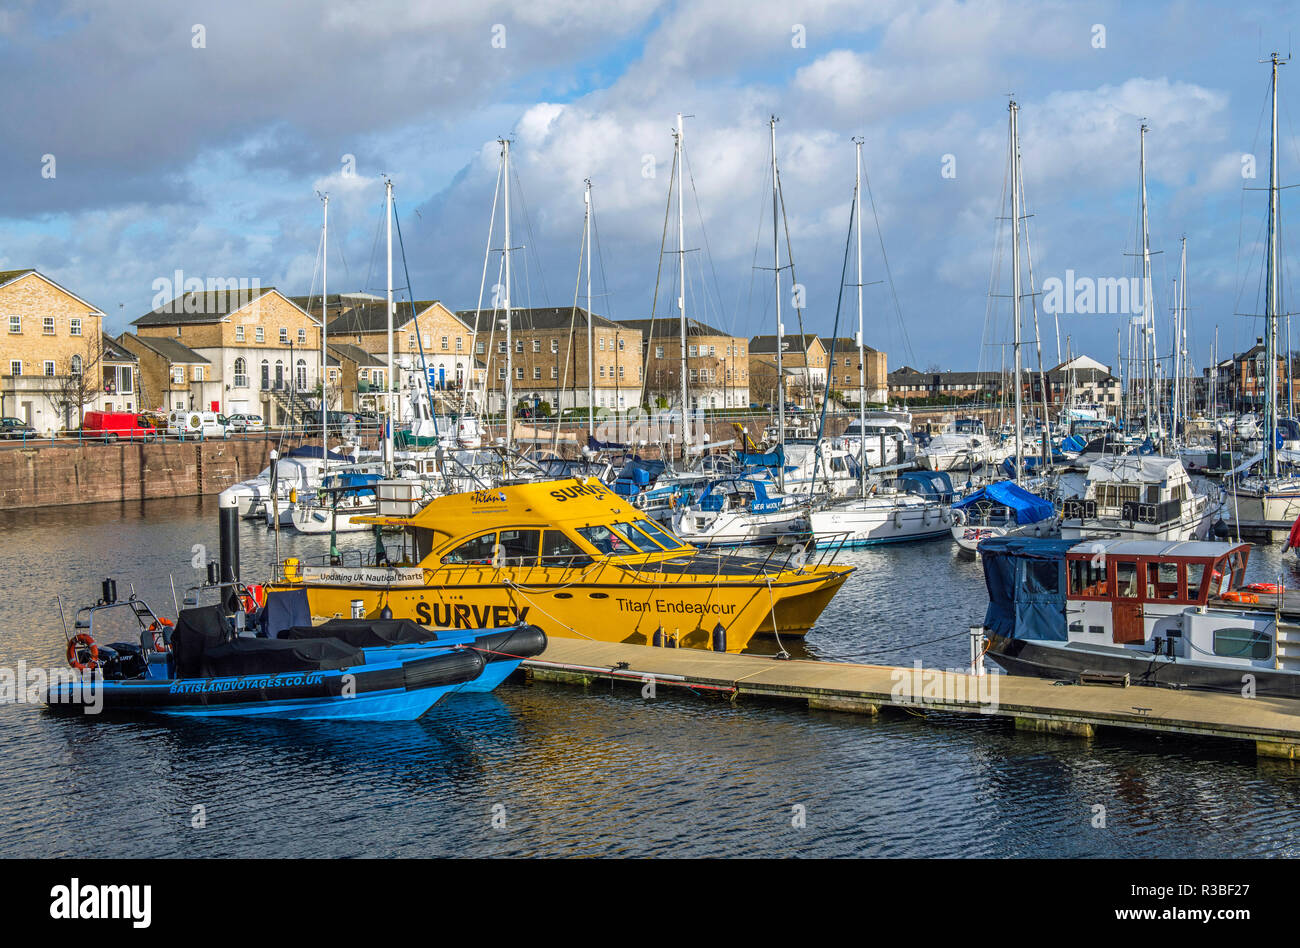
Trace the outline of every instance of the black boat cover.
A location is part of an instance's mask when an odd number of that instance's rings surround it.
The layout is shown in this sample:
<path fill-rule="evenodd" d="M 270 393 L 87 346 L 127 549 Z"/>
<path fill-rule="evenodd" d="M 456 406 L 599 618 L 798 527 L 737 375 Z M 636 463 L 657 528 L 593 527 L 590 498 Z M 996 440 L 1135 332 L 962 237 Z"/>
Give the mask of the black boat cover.
<path fill-rule="evenodd" d="M 355 648 L 375 648 L 399 645 L 413 645 L 436 641 L 438 637 L 436 632 L 408 619 L 332 619 L 318 626 L 303 624 L 284 629 L 279 634 L 279 638 L 290 640 L 311 640 L 326 637 L 336 638 Z"/>
<path fill-rule="evenodd" d="M 201 660 L 201 677 L 223 677 L 335 670 L 366 664 L 362 652 L 334 638 L 295 641 L 254 638 L 236 638 L 226 643 L 208 649 Z"/>
<path fill-rule="evenodd" d="M 365 664 L 364 654 L 357 649 L 332 637 L 316 638 L 310 641 L 289 641 L 261 638 L 236 637 L 220 606 L 212 605 L 181 610 L 172 638 L 176 678 L 224 677 L 306 671 L 334 670 Z"/>
<path fill-rule="evenodd" d="M 181 609 L 171 640 L 177 678 L 189 678 L 200 677 L 202 658 L 209 649 L 223 644 L 233 637 L 233 633 L 219 605 Z"/>
<path fill-rule="evenodd" d="M 268 593 L 262 617 L 262 623 L 265 636 L 271 638 L 280 638 L 282 631 L 296 625 L 311 625 L 311 615 L 306 590 L 296 588 L 295 590 L 275 591 Z"/>

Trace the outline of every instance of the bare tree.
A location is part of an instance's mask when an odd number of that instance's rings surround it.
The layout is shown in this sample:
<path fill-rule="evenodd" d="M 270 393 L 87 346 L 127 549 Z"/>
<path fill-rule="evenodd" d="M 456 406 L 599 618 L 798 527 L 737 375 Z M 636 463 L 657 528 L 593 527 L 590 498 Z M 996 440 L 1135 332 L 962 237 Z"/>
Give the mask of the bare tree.
<path fill-rule="evenodd" d="M 101 375 L 100 366 L 106 352 L 100 337 L 88 338 L 83 352 L 70 354 L 57 365 L 55 376 L 48 377 L 50 402 L 55 405 L 66 429 L 72 429 L 74 414 L 77 427 L 81 427 L 84 406 L 92 403 L 99 394 L 101 386 Z"/>

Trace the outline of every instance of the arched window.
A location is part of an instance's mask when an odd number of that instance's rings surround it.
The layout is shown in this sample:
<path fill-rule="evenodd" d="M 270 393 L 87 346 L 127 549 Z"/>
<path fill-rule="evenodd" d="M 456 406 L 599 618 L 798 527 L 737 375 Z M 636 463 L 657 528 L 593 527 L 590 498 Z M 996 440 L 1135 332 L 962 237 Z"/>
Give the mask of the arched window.
<path fill-rule="evenodd" d="M 299 358 L 296 363 L 295 378 L 297 389 L 301 392 L 307 388 L 307 365 L 305 359 Z"/>
<path fill-rule="evenodd" d="M 73 355 L 71 359 L 70 371 L 72 376 L 80 376 L 82 373 L 82 367 L 83 363 L 80 355 Z"/>
<path fill-rule="evenodd" d="M 243 357 L 238 357 L 234 362 L 234 386 L 238 388 L 248 387 L 248 383 L 246 361 Z"/>

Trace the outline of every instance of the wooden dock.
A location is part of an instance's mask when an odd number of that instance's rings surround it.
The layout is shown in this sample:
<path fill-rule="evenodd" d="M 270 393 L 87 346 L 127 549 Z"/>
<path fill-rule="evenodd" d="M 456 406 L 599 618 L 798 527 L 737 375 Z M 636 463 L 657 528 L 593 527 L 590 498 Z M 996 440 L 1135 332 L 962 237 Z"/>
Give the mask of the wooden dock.
<path fill-rule="evenodd" d="M 1091 738 L 1099 727 L 1252 741 L 1259 756 L 1300 759 L 1300 701 L 1140 686 L 1060 684 L 1049 680 L 991 673 L 981 676 L 924 668 L 797 660 L 552 637 L 544 654 L 524 662 L 526 672 L 533 680 L 585 685 L 599 680 L 627 682 L 644 690 L 652 680 L 655 688 L 676 688 L 737 699 L 744 697 L 796 701 L 810 708 L 876 715 L 884 708 L 985 715 L 1012 720 L 1018 729 Z"/>

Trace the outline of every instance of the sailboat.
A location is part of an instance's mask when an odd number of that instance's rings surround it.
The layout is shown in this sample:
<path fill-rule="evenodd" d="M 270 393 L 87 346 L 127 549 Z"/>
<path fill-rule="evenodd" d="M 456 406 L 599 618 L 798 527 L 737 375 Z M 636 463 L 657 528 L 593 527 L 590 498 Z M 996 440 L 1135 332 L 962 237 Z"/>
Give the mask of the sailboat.
<path fill-rule="evenodd" d="M 815 542 L 820 545 L 866 546 L 879 543 L 917 540 L 941 536 L 949 530 L 952 484 L 947 473 L 923 472 L 903 476 L 892 482 L 868 481 L 866 463 L 858 463 L 857 498 L 813 509 L 809 519 Z M 854 217 L 856 222 L 857 274 L 856 282 L 858 326 L 855 340 L 858 350 L 859 390 L 859 413 L 854 430 L 858 439 L 858 459 L 868 459 L 868 431 L 865 390 L 866 383 L 861 235 L 861 138 L 855 138 L 855 172 Z M 871 440 L 879 445 L 883 461 L 885 424 L 872 425 Z M 898 440 L 899 454 L 903 449 L 904 441 Z"/>
<path fill-rule="evenodd" d="M 1271 117 L 1270 170 L 1267 236 L 1265 332 L 1264 336 L 1265 402 L 1262 430 L 1261 456 L 1254 463 L 1254 472 L 1231 485 L 1229 505 L 1239 524 L 1289 526 L 1300 514 L 1300 477 L 1281 468 L 1283 457 L 1278 445 L 1279 425 L 1277 398 L 1277 323 L 1282 313 L 1279 248 L 1280 200 L 1278 157 L 1278 66 L 1283 62 L 1276 52 L 1271 57 Z"/>
<path fill-rule="evenodd" d="M 697 495 L 694 503 L 677 506 L 673 516 L 674 531 L 686 540 L 711 545 L 741 545 L 775 542 L 786 538 L 805 535 L 808 529 L 807 502 L 786 492 L 785 433 L 785 384 L 781 350 L 784 333 L 781 321 L 781 267 L 779 253 L 779 216 L 780 196 L 775 133 L 776 119 L 770 118 L 772 190 L 773 264 L 775 287 L 778 430 L 775 448 L 775 484 L 765 475 L 737 475 L 709 483 Z M 683 420 L 687 419 L 684 312 L 682 308 L 683 384 Z M 684 168 L 680 160 L 682 141 L 680 126 L 677 137 L 678 173 Z M 679 308 L 686 291 L 682 285 Z M 689 426 L 684 435 L 689 443 Z M 679 182 L 679 214 L 681 205 Z"/>
<path fill-rule="evenodd" d="M 1028 533 L 1037 536 L 1048 536 L 1057 532 L 1056 513 L 1052 504 L 1026 488 L 1024 482 L 1026 463 L 1026 433 L 1024 424 L 1020 245 L 1022 213 L 1021 163 L 1018 130 L 1018 105 L 1013 99 L 1009 104 L 1009 141 L 1011 249 L 1011 290 L 1014 362 L 1012 383 L 1015 395 L 1013 463 L 1010 480 L 995 482 L 982 487 L 953 504 L 951 535 L 962 551 L 975 554 L 981 542 L 991 537 Z M 1041 436 L 1043 445 L 1050 445 L 1050 431 L 1045 425 Z"/>

